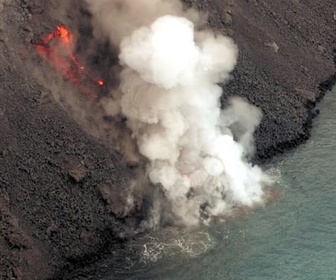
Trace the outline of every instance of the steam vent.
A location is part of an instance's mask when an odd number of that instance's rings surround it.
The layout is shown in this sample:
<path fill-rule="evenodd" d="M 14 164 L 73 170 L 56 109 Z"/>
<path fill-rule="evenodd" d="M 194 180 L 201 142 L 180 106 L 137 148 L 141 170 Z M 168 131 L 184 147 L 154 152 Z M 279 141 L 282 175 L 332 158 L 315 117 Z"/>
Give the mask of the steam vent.
<path fill-rule="evenodd" d="M 243 218 L 286 199 L 271 161 L 272 156 L 283 154 L 309 139 L 314 120 L 319 111 L 314 107 L 335 84 L 336 8 L 334 1 L 211 0 L 0 0 L 0 279 L 197 279 L 162 276 L 140 276 L 159 262 L 169 262 L 163 267 L 172 267 L 180 263 L 192 263 L 218 244 L 212 232 L 224 232 L 233 221 L 245 222 Z"/>

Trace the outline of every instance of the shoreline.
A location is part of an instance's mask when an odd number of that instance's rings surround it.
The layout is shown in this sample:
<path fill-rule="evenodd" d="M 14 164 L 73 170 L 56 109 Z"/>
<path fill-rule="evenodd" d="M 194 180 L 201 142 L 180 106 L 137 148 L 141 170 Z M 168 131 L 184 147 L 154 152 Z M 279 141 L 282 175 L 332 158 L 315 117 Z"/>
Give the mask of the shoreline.
<path fill-rule="evenodd" d="M 139 213 L 125 213 L 121 202 L 109 199 L 117 193 L 122 195 L 137 171 L 125 164 L 119 154 L 108 150 L 103 145 L 87 135 L 71 117 L 48 97 L 48 91 L 34 79 L 33 73 L 26 72 L 26 65 L 33 58 L 31 40 L 39 37 L 65 15 L 49 13 L 58 2 L 33 0 L 21 1 L 15 0 L 11 5 L 0 0 L 0 38 L 0 63 L 4 66 L 0 70 L 0 128 L 2 132 L 0 142 L 0 279 L 59 279 L 74 270 L 83 270 L 101 258 L 108 257 L 107 251 L 123 247 L 122 241 L 132 237 L 145 213 L 147 197 L 140 197 L 137 206 Z M 208 24 L 219 32 L 233 37 L 240 50 L 238 64 L 230 82 L 224 86 L 223 107 L 230 96 L 238 95 L 259 107 L 265 115 L 256 133 L 256 155 L 254 162 L 263 163 L 273 156 L 294 148 L 309 138 L 313 120 L 318 114 L 314 107 L 336 82 L 335 61 L 336 34 L 333 30 L 335 22 L 331 14 L 333 0 L 329 0 L 321 7 L 312 0 L 302 4 L 288 3 L 292 7 L 284 7 L 270 1 L 241 1 L 235 4 L 231 1 L 185 0 L 185 4 L 193 6 L 209 15 Z M 106 198 L 100 190 L 106 189 L 112 193 Z M 75 21 L 71 15 L 64 19 L 70 23 Z M 79 170 L 84 172 L 80 177 L 72 176 Z M 285 14 L 289 8 L 291 13 Z M 331 18 L 325 18 L 330 13 Z"/>

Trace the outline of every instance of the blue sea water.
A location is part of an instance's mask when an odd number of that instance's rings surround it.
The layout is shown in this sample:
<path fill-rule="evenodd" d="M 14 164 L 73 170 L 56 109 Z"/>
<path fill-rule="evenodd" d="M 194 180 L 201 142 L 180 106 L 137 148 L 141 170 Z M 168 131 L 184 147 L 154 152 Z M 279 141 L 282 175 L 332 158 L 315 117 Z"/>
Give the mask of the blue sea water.
<path fill-rule="evenodd" d="M 101 279 L 126 279 L 199 280 L 208 279 L 215 280 L 219 279 L 234 280 L 238 279 L 265 280 L 275 279 L 279 280 L 296 279 L 304 280 L 323 279 L 336 279 L 336 120 L 335 116 L 336 108 L 336 89 L 332 90 L 318 106 L 322 114 L 315 120 L 311 138 L 305 143 L 296 149 L 274 158 L 266 167 L 276 169 L 281 175 L 278 181 L 278 186 L 284 195 L 281 200 L 254 211 L 245 217 L 241 217 L 196 233 L 167 233 L 160 237 L 149 236 L 133 246 L 141 246 L 143 262 L 128 269 L 122 269 L 112 277 L 106 276 Z"/>

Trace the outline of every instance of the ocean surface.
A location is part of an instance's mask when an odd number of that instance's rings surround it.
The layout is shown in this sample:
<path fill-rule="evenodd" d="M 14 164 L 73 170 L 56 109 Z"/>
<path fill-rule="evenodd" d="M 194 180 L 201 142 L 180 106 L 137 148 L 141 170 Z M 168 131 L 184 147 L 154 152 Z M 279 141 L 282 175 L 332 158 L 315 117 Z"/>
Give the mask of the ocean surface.
<path fill-rule="evenodd" d="M 336 279 L 336 113 L 336 89 L 328 93 L 318 107 L 322 113 L 315 119 L 311 137 L 307 142 L 296 149 L 274 158 L 265 168 L 269 169 L 278 174 L 278 187 L 283 193 L 283 198 L 262 208 L 256 209 L 244 217 L 239 217 L 226 223 L 190 233 L 169 231 L 156 235 L 148 236 L 134 242 L 134 251 L 140 252 L 141 263 L 134 263 L 130 258 L 128 269 L 125 265 L 125 259 L 120 267 L 114 267 L 114 275 L 104 276 L 100 279 L 146 279 L 199 280 L 207 279 L 216 280 L 253 279 L 257 280 L 284 279 L 300 279 L 304 280 L 317 279 Z"/>

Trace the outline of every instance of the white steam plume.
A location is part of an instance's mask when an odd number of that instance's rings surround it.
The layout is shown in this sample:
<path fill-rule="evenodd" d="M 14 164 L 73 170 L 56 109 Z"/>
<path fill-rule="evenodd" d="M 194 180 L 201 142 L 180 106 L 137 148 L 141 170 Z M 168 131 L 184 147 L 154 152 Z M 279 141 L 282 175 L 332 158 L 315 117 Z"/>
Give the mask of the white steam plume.
<path fill-rule="evenodd" d="M 169 14 L 173 15 L 186 17 L 194 22 L 202 23 L 202 17 L 196 12 L 193 9 L 185 10 L 180 0 L 97 0 L 86 0 L 89 6 L 90 10 L 94 16 L 93 21 L 94 30 L 96 37 L 108 37 L 114 44 L 119 45 L 125 36 L 127 36 L 140 27 L 149 25 L 159 17 Z"/>
<path fill-rule="evenodd" d="M 241 100 L 233 100 L 229 108 L 221 112 L 220 99 L 223 90 L 217 83 L 225 81 L 236 64 L 237 56 L 237 48 L 230 38 L 203 31 L 195 31 L 194 24 L 186 18 L 174 15 L 164 15 L 159 17 L 154 18 L 152 22 L 137 29 L 131 24 L 129 30 L 121 32 L 126 36 L 120 41 L 120 63 L 123 67 L 120 88 L 122 95 L 120 101 L 121 112 L 127 119 L 127 123 L 137 144 L 140 153 L 148 159 L 148 175 L 152 183 L 161 187 L 175 217 L 175 222 L 187 225 L 195 225 L 212 217 L 228 214 L 236 206 L 250 206 L 263 201 L 263 186 L 271 182 L 258 166 L 253 166 L 246 160 L 253 151 L 253 133 L 261 118 L 259 110 Z M 143 0 L 134 5 L 152 2 Z M 93 12 L 97 14 L 97 7 L 93 7 Z M 154 2 L 169 3 L 163 0 Z M 117 1 L 101 1 L 113 3 Z"/>

